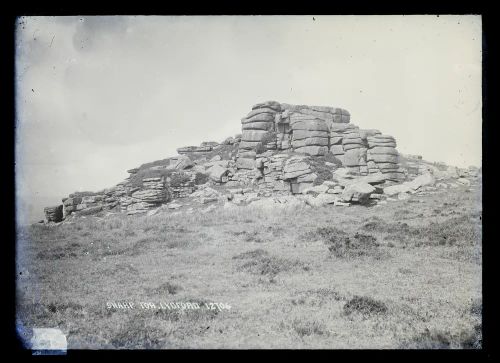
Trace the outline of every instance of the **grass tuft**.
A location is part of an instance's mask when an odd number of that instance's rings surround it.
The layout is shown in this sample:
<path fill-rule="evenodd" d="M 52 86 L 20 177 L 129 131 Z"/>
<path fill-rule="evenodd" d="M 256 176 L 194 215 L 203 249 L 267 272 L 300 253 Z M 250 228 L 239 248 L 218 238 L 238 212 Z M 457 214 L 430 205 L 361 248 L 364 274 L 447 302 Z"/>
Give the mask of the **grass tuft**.
<path fill-rule="evenodd" d="M 404 342 L 400 345 L 400 348 L 405 349 L 481 349 L 482 345 L 482 334 L 481 325 L 475 325 L 473 329 L 469 330 L 463 330 L 457 333 L 452 333 L 446 330 L 438 330 L 434 329 L 430 330 L 426 328 L 424 332 L 415 336 L 411 339 Z"/>
<path fill-rule="evenodd" d="M 355 296 L 344 304 L 343 310 L 346 315 L 349 315 L 355 312 L 365 315 L 379 314 L 383 314 L 387 312 L 387 306 L 382 302 L 366 296 Z"/>
<path fill-rule="evenodd" d="M 293 320 L 292 325 L 293 330 L 301 337 L 307 336 L 320 335 L 328 335 L 328 332 L 324 324 L 315 320 L 310 321 L 312 320 L 297 319 L 297 318 Z"/>

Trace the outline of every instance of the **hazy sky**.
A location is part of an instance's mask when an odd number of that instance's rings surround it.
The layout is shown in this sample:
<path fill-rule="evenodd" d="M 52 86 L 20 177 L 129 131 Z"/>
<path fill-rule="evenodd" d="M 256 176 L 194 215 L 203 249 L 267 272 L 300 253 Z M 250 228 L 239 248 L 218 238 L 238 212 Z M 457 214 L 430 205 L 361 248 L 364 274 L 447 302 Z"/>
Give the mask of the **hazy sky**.
<path fill-rule="evenodd" d="M 29 215 L 41 217 L 43 205 L 59 203 L 61 198 L 77 190 L 97 190 L 114 185 L 128 176 L 126 170 L 146 162 L 174 156 L 179 146 L 198 145 L 203 141 L 220 141 L 241 131 L 240 121 L 256 103 L 272 99 L 284 103 L 335 106 L 350 110 L 351 122 L 363 128 L 375 128 L 396 137 L 399 152 L 418 154 L 431 161 L 441 161 L 458 166 L 481 165 L 481 16 L 315 16 L 303 16 L 121 17 L 31 17 L 18 19 L 16 48 L 17 110 L 17 187 L 19 206 L 26 207 Z"/>

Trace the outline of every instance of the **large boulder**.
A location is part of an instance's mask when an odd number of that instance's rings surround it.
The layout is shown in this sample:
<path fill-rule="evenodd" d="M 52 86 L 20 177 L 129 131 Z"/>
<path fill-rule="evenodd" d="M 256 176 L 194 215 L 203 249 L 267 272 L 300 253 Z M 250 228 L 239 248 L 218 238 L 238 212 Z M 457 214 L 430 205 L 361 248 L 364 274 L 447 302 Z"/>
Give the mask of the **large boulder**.
<path fill-rule="evenodd" d="M 368 153 L 367 154 L 367 160 L 372 160 L 376 162 L 377 164 L 380 163 L 392 163 L 396 164 L 399 163 L 399 158 L 397 154 L 396 155 L 390 154 L 373 154 L 370 152 Z"/>
<path fill-rule="evenodd" d="M 211 146 L 185 146 L 187 147 L 183 147 L 179 148 L 176 150 L 178 154 L 182 155 L 192 153 L 207 153 L 211 151 L 212 151 L 213 147 Z"/>
<path fill-rule="evenodd" d="M 433 175 L 429 173 L 427 173 L 417 177 L 411 181 L 405 182 L 401 184 L 391 186 L 384 188 L 384 194 L 391 196 L 396 195 L 402 193 L 414 192 L 424 186 L 429 186 L 435 184 L 435 179 Z"/>
<path fill-rule="evenodd" d="M 296 149 L 297 148 L 308 146 L 328 146 L 329 142 L 328 138 L 326 137 L 311 137 L 307 138 L 298 140 L 292 140 L 292 147 Z"/>
<path fill-rule="evenodd" d="M 223 167 L 220 165 L 215 165 L 213 166 L 207 170 L 209 176 L 213 181 L 221 183 L 223 177 L 227 175 L 230 171 L 228 169 Z"/>
<path fill-rule="evenodd" d="M 331 145 L 330 148 L 330 152 L 334 155 L 344 155 L 344 150 L 342 145 Z"/>
<path fill-rule="evenodd" d="M 292 128 L 293 131 L 298 130 L 319 131 L 329 132 L 328 127 L 322 120 L 310 119 L 301 119 L 295 118 L 296 122 L 294 123 L 291 121 Z M 293 120 L 292 116 L 291 115 L 291 119 L 292 121 Z"/>
<path fill-rule="evenodd" d="M 387 175 L 379 172 L 378 173 L 374 173 L 366 176 L 363 176 L 357 179 L 358 181 L 367 183 L 372 185 L 376 185 L 384 183 L 387 179 Z"/>
<path fill-rule="evenodd" d="M 401 193 L 406 193 L 410 191 L 411 189 L 408 185 L 402 184 L 396 184 L 398 185 L 394 185 L 386 187 L 383 190 L 385 195 L 392 196 L 397 195 Z"/>
<path fill-rule="evenodd" d="M 142 189 L 138 191 L 137 191 L 132 194 L 132 197 L 144 202 L 151 203 L 161 203 L 165 202 L 167 198 L 166 189 Z"/>
<path fill-rule="evenodd" d="M 269 122 L 273 123 L 275 118 L 274 114 L 266 113 L 260 113 L 254 115 L 250 117 L 243 118 L 241 121 L 242 124 L 244 124 L 256 122 Z"/>
<path fill-rule="evenodd" d="M 318 131 L 302 130 L 298 129 L 293 131 L 293 140 L 300 140 L 308 138 L 317 137 L 328 138 L 328 132 L 324 131 Z"/>
<path fill-rule="evenodd" d="M 252 122 L 246 123 L 242 125 L 242 129 L 243 131 L 250 130 L 260 130 L 269 131 L 273 130 L 274 126 L 275 125 L 271 122 L 259 121 L 255 122 Z"/>
<path fill-rule="evenodd" d="M 61 204 L 62 205 L 51 206 L 44 208 L 44 212 L 47 222 L 61 222 L 63 218 L 63 205 Z"/>
<path fill-rule="evenodd" d="M 250 202 L 249 206 L 258 208 L 263 209 L 270 209 L 274 210 L 278 208 L 281 209 L 293 209 L 302 207 L 306 204 L 304 201 L 296 197 L 292 196 L 282 196 L 280 197 L 272 197 L 255 200 Z"/>
<path fill-rule="evenodd" d="M 90 215 L 95 214 L 102 211 L 103 210 L 103 206 L 96 205 L 98 206 L 94 206 L 88 207 L 77 212 L 78 215 Z"/>
<path fill-rule="evenodd" d="M 323 193 L 321 194 L 320 194 L 315 197 L 311 195 L 307 196 L 305 200 L 307 204 L 312 206 L 315 207 L 319 207 L 324 206 L 328 204 L 333 204 L 339 199 L 336 195 L 332 194 L 329 194 Z"/>
<path fill-rule="evenodd" d="M 251 142 L 260 142 L 268 133 L 268 131 L 262 130 L 243 130 L 242 136 L 242 140 L 244 141 Z"/>
<path fill-rule="evenodd" d="M 416 190 L 423 186 L 426 186 L 435 184 L 435 178 L 430 173 L 426 173 L 417 177 L 413 180 L 408 182 L 403 183 L 412 189 Z"/>
<path fill-rule="evenodd" d="M 236 162 L 236 168 L 239 169 L 246 169 L 250 170 L 255 168 L 255 159 L 245 158 L 238 158 Z"/>
<path fill-rule="evenodd" d="M 343 164 L 348 167 L 351 166 L 355 166 L 366 165 L 366 149 L 364 148 L 353 148 L 355 149 L 350 149 L 345 151 Z"/>
<path fill-rule="evenodd" d="M 281 105 L 279 102 L 273 101 L 267 101 L 265 102 L 259 103 L 253 106 L 252 109 L 252 110 L 264 108 L 269 108 L 275 111 L 275 112 L 279 112 L 282 110 Z"/>
<path fill-rule="evenodd" d="M 290 159 L 285 162 L 283 169 L 283 178 L 284 180 L 296 178 L 300 176 L 312 173 L 309 163 L 306 162 L 305 159 Z"/>
<path fill-rule="evenodd" d="M 342 192 L 341 197 L 342 201 L 347 202 L 357 202 L 362 204 L 368 202 L 370 195 L 376 191 L 376 188 L 369 184 L 364 182 L 356 182 L 345 187 L 344 191 Z"/>
<path fill-rule="evenodd" d="M 328 146 L 303 146 L 305 147 L 300 147 L 295 149 L 296 152 L 299 153 L 314 156 L 321 156 L 326 155 L 329 151 L 329 150 Z"/>
<path fill-rule="evenodd" d="M 172 159 L 172 161 L 170 165 L 175 169 L 181 170 L 192 167 L 194 165 L 193 161 L 187 156 L 185 155 L 180 155 L 174 159 Z"/>
<path fill-rule="evenodd" d="M 266 113 L 269 114 L 273 115 L 277 113 L 278 111 L 271 109 L 273 108 L 267 107 L 260 107 L 262 108 L 258 108 L 254 109 L 247 114 L 246 118 L 249 119 L 258 114 Z"/>
<path fill-rule="evenodd" d="M 379 154 L 394 155 L 398 155 L 398 153 L 395 148 L 391 147 L 386 147 L 378 146 L 370 149 L 370 153 L 373 154 Z"/>

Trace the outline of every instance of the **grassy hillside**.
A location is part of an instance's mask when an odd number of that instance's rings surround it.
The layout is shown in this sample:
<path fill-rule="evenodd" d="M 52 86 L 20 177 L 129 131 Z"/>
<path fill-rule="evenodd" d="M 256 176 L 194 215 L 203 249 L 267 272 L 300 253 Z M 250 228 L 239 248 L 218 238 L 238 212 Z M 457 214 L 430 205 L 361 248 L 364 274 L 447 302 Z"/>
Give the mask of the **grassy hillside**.
<path fill-rule="evenodd" d="M 17 291 L 19 332 L 28 341 L 33 327 L 59 327 L 67 336 L 69 348 L 414 348 L 478 348 L 481 340 L 481 186 L 476 183 L 470 188 L 446 189 L 377 207 L 362 206 L 267 210 L 245 207 L 187 214 L 169 211 L 149 217 L 116 215 L 105 218 L 89 217 L 55 227 L 33 225 L 19 230 L 18 282 Z M 158 308 L 170 302 L 199 303 L 200 309 L 174 309 Z M 107 308 L 109 302 L 134 302 L 134 309 Z"/>

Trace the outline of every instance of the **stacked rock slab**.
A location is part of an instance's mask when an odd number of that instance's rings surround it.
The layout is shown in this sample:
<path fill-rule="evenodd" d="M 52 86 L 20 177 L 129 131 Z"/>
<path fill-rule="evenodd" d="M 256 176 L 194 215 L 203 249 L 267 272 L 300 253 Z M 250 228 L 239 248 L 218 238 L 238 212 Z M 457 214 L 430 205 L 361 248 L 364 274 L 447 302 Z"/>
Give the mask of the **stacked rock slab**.
<path fill-rule="evenodd" d="M 55 223 L 62 221 L 63 217 L 63 205 L 56 205 L 58 206 L 53 206 L 44 208 L 44 212 L 47 222 L 57 222 Z"/>
<path fill-rule="evenodd" d="M 237 158 L 237 168 L 244 169 L 253 169 L 255 166 L 255 159 L 258 151 L 260 153 L 266 150 L 272 150 L 277 148 L 277 141 L 275 125 L 275 120 L 278 114 L 281 113 L 281 105 L 277 102 L 271 101 L 254 105 L 246 117 L 241 120 L 242 126 L 242 133 Z"/>
<path fill-rule="evenodd" d="M 404 179 L 404 174 L 399 165 L 399 155 L 396 149 L 396 142 L 393 136 L 378 134 L 367 137 L 367 139 L 369 148 L 367 154 L 367 159 L 369 168 L 369 172 L 373 173 L 380 171 L 386 175 L 391 180 L 400 180 Z"/>
<path fill-rule="evenodd" d="M 329 150 L 329 134 L 328 127 L 325 121 L 310 115 L 305 115 L 298 113 L 292 113 L 290 116 L 290 121 L 292 132 L 292 140 L 291 144 L 294 151 L 304 154 L 318 156 L 327 154 Z"/>
<path fill-rule="evenodd" d="M 360 129 L 358 127 L 352 124 L 346 123 L 335 123 L 330 126 L 330 152 L 340 160 L 343 162 L 345 152 L 343 144 L 343 137 Z"/>
<path fill-rule="evenodd" d="M 380 131 L 376 130 L 362 130 L 357 128 L 355 129 L 349 129 L 344 132 L 341 140 L 344 153 L 341 158 L 344 166 L 354 175 L 367 175 L 369 172 L 368 162 L 367 158 L 368 144 L 367 138 L 371 136 L 380 134 Z"/>
<path fill-rule="evenodd" d="M 188 155 L 192 153 L 196 154 L 200 154 L 207 153 L 213 150 L 213 146 L 211 145 L 206 145 L 202 146 L 190 146 L 182 147 L 177 149 L 177 153 L 181 155 Z"/>
<path fill-rule="evenodd" d="M 348 170 L 355 175 L 366 175 L 380 171 L 386 174 L 389 179 L 398 180 L 404 177 L 398 163 L 395 141 L 392 136 L 384 135 L 378 130 L 364 130 L 350 123 L 350 113 L 344 109 L 332 107 L 280 104 L 274 100 L 254 105 L 251 112 L 242 121 L 242 138 L 239 148 L 237 164 L 237 169 L 252 169 L 256 167 L 255 160 L 264 150 L 276 149 L 282 151 L 289 151 L 312 156 L 323 156 L 330 153 L 337 157 Z M 270 143 L 273 134 L 276 139 Z"/>
<path fill-rule="evenodd" d="M 290 124 L 290 138 L 293 151 L 304 154 L 315 156 L 325 155 L 329 152 L 330 138 L 330 129 L 332 125 L 348 123 L 350 119 L 350 114 L 345 110 L 339 108 L 329 107 L 281 104 L 284 111 L 281 115 L 281 123 L 284 120 Z"/>
<path fill-rule="evenodd" d="M 312 186 L 314 181 L 318 177 L 313 171 L 309 162 L 308 161 L 308 157 L 304 156 L 297 155 L 289 158 L 285 161 L 283 168 L 283 174 L 282 179 L 289 183 L 291 191 L 294 194 L 300 193 L 304 190 Z"/>
<path fill-rule="evenodd" d="M 168 202 L 170 196 L 166 185 L 165 178 L 161 177 L 155 177 L 151 178 L 144 178 L 143 180 L 142 187 L 133 189 L 129 191 L 130 194 L 121 198 L 120 203 L 122 211 L 131 214 L 143 213 L 164 203 Z"/>
<path fill-rule="evenodd" d="M 77 192 L 70 194 L 68 198 L 63 198 L 62 200 L 64 207 L 64 211 L 65 217 L 72 214 L 83 215 L 88 215 L 96 213 L 106 209 L 114 208 L 118 203 L 117 198 L 108 191 L 104 190 L 105 191 L 93 192 Z"/>
<path fill-rule="evenodd" d="M 262 176 L 262 183 L 260 184 L 260 188 L 266 190 L 271 190 L 275 193 L 282 194 L 284 191 L 287 195 L 290 191 L 290 184 L 283 179 L 283 171 L 286 160 L 290 155 L 284 154 L 276 154 L 271 156 L 258 158 L 256 161 L 257 168 L 260 172 Z"/>

